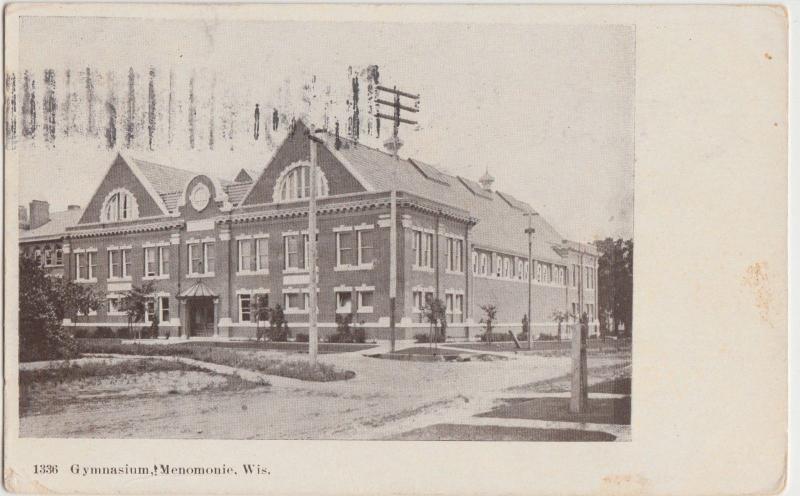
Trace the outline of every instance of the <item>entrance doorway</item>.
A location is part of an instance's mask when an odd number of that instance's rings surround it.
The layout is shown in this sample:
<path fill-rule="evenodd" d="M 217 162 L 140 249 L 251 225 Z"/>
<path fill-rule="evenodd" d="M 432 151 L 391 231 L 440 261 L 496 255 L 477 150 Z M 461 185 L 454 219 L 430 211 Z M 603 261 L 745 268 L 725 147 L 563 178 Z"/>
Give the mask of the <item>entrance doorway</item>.
<path fill-rule="evenodd" d="M 213 298 L 209 297 L 190 298 L 187 302 L 188 306 L 190 329 L 190 336 L 214 336 L 214 324 L 215 320 Z"/>

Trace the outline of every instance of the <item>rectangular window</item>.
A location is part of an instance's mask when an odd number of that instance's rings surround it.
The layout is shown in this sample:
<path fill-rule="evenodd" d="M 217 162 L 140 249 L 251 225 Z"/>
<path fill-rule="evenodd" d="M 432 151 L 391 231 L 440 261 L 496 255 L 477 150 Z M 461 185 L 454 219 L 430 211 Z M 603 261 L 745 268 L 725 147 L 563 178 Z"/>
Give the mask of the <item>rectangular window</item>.
<path fill-rule="evenodd" d="M 471 254 L 472 271 L 473 275 L 477 275 L 478 273 L 478 253 L 474 251 Z"/>
<path fill-rule="evenodd" d="M 151 299 L 145 303 L 146 312 L 145 313 L 145 322 L 150 324 L 153 320 L 156 314 L 156 309 L 155 302 Z"/>
<path fill-rule="evenodd" d="M 414 312 L 419 312 L 423 305 L 423 293 L 420 291 L 412 291 L 413 309 Z"/>
<path fill-rule="evenodd" d="M 433 268 L 433 234 L 429 233 L 424 233 L 424 248 L 423 267 Z"/>
<path fill-rule="evenodd" d="M 463 264 L 463 247 L 464 243 L 463 240 L 454 240 L 454 259 L 453 270 L 460 273 L 464 271 Z"/>
<path fill-rule="evenodd" d="M 53 253 L 51 249 L 50 248 L 46 248 L 44 252 L 45 254 L 44 262 L 46 266 L 49 266 L 53 264 Z"/>
<path fill-rule="evenodd" d="M 463 304 L 464 294 L 456 294 L 454 297 L 454 307 L 453 311 L 454 315 L 454 321 L 459 322 L 463 321 Z"/>
<path fill-rule="evenodd" d="M 145 261 L 145 276 L 152 277 L 158 275 L 158 251 L 156 247 L 148 247 L 144 249 Z"/>
<path fill-rule="evenodd" d="M 253 240 L 238 240 L 239 262 L 238 271 L 252 271 L 255 267 L 253 253 Z"/>
<path fill-rule="evenodd" d="M 446 315 L 449 322 L 453 322 L 454 300 L 454 295 L 449 293 L 445 295 Z"/>
<path fill-rule="evenodd" d="M 204 243 L 205 263 L 205 273 L 210 274 L 215 272 L 215 245 L 212 243 Z"/>
<path fill-rule="evenodd" d="M 55 261 L 56 265 L 63 265 L 63 251 L 60 247 L 56 249 Z"/>
<path fill-rule="evenodd" d="M 160 274 L 161 276 L 169 275 L 169 247 L 163 246 L 159 248 L 159 257 L 160 265 L 159 263 Z"/>
<path fill-rule="evenodd" d="M 369 313 L 373 312 L 374 296 L 374 292 L 371 290 L 366 290 L 364 291 L 358 291 L 358 312 Z"/>
<path fill-rule="evenodd" d="M 202 247 L 201 243 L 193 243 L 188 245 L 189 253 L 189 274 L 200 274 L 204 272 L 203 268 Z"/>
<path fill-rule="evenodd" d="M 117 250 L 112 250 L 108 251 L 109 263 L 109 276 L 112 278 L 122 278 L 121 252 Z"/>
<path fill-rule="evenodd" d="M 421 266 L 422 255 L 421 254 L 421 239 L 422 233 L 419 231 L 413 231 L 413 238 L 412 243 L 413 255 L 412 259 L 415 266 Z"/>
<path fill-rule="evenodd" d="M 251 294 L 239 294 L 239 322 L 249 322 L 252 320 L 251 307 Z"/>
<path fill-rule="evenodd" d="M 97 252 L 87 252 L 88 264 L 88 279 L 96 279 L 97 263 Z"/>
<path fill-rule="evenodd" d="M 578 288 L 579 280 L 580 271 L 579 266 L 573 264 L 572 267 L 572 287 Z"/>
<path fill-rule="evenodd" d="M 336 291 L 336 313 L 347 314 L 352 312 L 352 295 L 351 291 Z"/>
<path fill-rule="evenodd" d="M 374 259 L 373 252 L 373 232 L 369 230 L 357 230 L 358 244 L 358 264 L 361 265 L 372 263 Z"/>
<path fill-rule="evenodd" d="M 108 307 L 107 312 L 109 314 L 114 314 L 121 313 L 124 311 L 120 308 L 121 302 L 121 298 L 116 296 L 112 297 L 108 297 L 107 300 Z"/>
<path fill-rule="evenodd" d="M 160 322 L 164 323 L 165 322 L 169 322 L 170 318 L 169 297 L 167 296 L 160 296 L 159 299 L 160 318 Z"/>
<path fill-rule="evenodd" d="M 255 240 L 256 244 L 256 270 L 261 271 L 268 271 L 268 238 L 258 238 Z"/>
<path fill-rule="evenodd" d="M 353 244 L 354 240 L 354 236 L 353 232 L 337 232 L 337 266 L 346 266 L 353 265 L 355 261 L 354 256 L 354 248 Z"/>
<path fill-rule="evenodd" d="M 446 270 L 453 271 L 454 269 L 454 239 L 448 237 L 446 239 L 445 262 L 445 266 Z"/>
<path fill-rule="evenodd" d="M 86 267 L 85 258 L 85 254 L 81 253 L 77 253 L 75 256 L 75 268 L 76 280 L 86 279 L 86 272 L 85 274 Z"/>
<path fill-rule="evenodd" d="M 254 293 L 252 300 L 252 313 L 255 320 L 262 321 L 267 321 L 269 318 L 269 295 L 265 293 Z"/>
<path fill-rule="evenodd" d="M 308 250 L 307 235 L 300 236 L 295 234 L 284 236 L 284 269 L 302 269 L 306 267 L 306 260 L 308 256 Z"/>
<path fill-rule="evenodd" d="M 306 309 L 308 306 L 308 294 L 298 292 L 284 293 L 284 305 L 287 310 L 301 311 Z"/>
<path fill-rule="evenodd" d="M 489 265 L 489 258 L 487 254 L 483 253 L 480 255 L 481 261 L 481 266 L 480 273 L 485 276 L 489 274 L 490 270 Z"/>

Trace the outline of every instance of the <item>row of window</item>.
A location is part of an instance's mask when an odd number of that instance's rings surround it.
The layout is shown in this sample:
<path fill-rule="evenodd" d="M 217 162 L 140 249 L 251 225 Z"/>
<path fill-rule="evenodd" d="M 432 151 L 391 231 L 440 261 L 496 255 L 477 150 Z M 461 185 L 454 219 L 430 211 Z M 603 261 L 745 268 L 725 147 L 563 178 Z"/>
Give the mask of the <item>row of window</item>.
<path fill-rule="evenodd" d="M 596 318 L 595 311 L 595 304 L 586 304 L 584 310 L 588 317 L 589 322 L 593 322 Z M 575 318 L 578 319 L 580 318 L 579 311 L 579 304 L 573 301 L 572 306 L 572 313 Z"/>
<path fill-rule="evenodd" d="M 435 264 L 434 255 L 434 233 L 415 229 L 412 232 L 412 259 L 414 267 L 419 268 L 433 269 Z M 464 243 L 463 239 L 445 236 L 445 270 L 460 273 L 464 271 L 463 263 Z"/>
<path fill-rule="evenodd" d="M 37 264 L 47 267 L 54 266 L 59 266 L 63 265 L 63 252 L 60 244 L 53 247 L 47 246 L 43 249 L 39 248 L 35 248 L 32 255 Z"/>
<path fill-rule="evenodd" d="M 170 272 L 169 246 L 144 247 L 144 278 L 168 277 Z M 109 248 L 107 252 L 109 272 L 109 279 L 128 279 L 132 276 L 131 267 L 131 248 Z M 75 267 L 76 281 L 95 281 L 97 276 L 98 253 L 94 251 L 80 252 L 75 254 Z M 190 245 L 190 259 L 192 252 L 192 245 Z"/>
<path fill-rule="evenodd" d="M 464 311 L 464 293 L 445 292 L 445 299 L 446 315 L 449 322 L 462 322 Z M 430 304 L 434 297 L 434 292 L 430 290 L 412 290 L 412 296 L 413 306 L 412 311 L 415 313 L 421 313 L 423 308 Z"/>
<path fill-rule="evenodd" d="M 148 300 L 145 305 L 146 311 L 144 317 L 144 321 L 147 325 L 152 322 L 157 315 L 160 323 L 170 322 L 170 300 L 168 296 L 159 296 L 155 298 Z M 106 296 L 107 304 L 107 315 L 124 315 L 126 311 L 122 307 L 123 296 L 118 294 L 115 294 Z"/>
<path fill-rule="evenodd" d="M 337 314 L 364 313 L 372 313 L 374 309 L 374 287 L 365 287 L 363 288 L 355 288 L 356 299 L 354 301 L 352 289 L 340 290 L 335 290 L 334 294 Z M 267 319 L 267 313 L 262 311 L 270 307 L 269 294 L 255 291 L 247 293 L 238 293 L 239 322 L 253 322 Z M 283 291 L 283 309 L 288 313 L 306 313 L 310 307 L 310 299 L 309 294 L 305 289 L 296 288 Z"/>
<path fill-rule="evenodd" d="M 476 250 L 472 252 L 472 271 L 474 275 L 479 276 L 503 278 L 510 279 L 527 280 L 529 276 L 529 262 L 521 258 Z M 566 266 L 533 260 L 534 268 L 533 279 L 538 283 L 566 286 L 569 282 Z M 593 267 L 584 267 L 584 284 L 587 289 L 595 289 L 596 271 Z M 580 276 L 580 265 L 572 265 L 571 287 L 578 288 Z"/>

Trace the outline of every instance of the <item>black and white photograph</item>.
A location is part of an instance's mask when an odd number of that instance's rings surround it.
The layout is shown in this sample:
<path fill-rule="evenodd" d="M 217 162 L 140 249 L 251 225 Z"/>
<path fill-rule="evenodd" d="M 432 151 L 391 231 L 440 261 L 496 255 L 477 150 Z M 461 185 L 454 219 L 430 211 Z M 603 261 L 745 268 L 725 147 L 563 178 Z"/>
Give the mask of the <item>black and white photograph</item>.
<path fill-rule="evenodd" d="M 633 226 L 633 25 L 504 27 L 451 24 L 433 30 L 414 24 L 262 23 L 47 17 L 21 20 L 19 70 L 6 75 L 6 143 L 19 153 L 20 411 L 21 435 L 35 437 L 553 441 L 626 441 L 630 439 Z M 193 43 L 166 43 L 179 30 Z M 316 32 L 315 38 L 286 41 L 304 30 Z M 426 66 L 433 50 L 443 64 Z M 479 52 L 480 63 L 457 54 Z"/>
<path fill-rule="evenodd" d="M 5 200 L 4 290 L 5 306 L 4 485 L 11 492 L 179 494 L 687 494 L 776 494 L 785 484 L 787 405 L 787 212 L 788 74 L 786 10 L 778 7 L 600 5 L 63 4 L 15 4 L 5 10 L 4 120 Z"/>

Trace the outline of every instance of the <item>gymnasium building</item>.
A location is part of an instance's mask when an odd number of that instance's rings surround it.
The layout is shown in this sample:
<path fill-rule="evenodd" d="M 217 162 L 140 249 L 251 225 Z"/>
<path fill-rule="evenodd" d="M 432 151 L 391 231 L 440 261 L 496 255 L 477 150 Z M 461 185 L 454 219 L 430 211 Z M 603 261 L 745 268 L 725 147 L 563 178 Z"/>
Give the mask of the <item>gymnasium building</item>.
<path fill-rule="evenodd" d="M 101 309 L 65 326 L 125 328 L 127 319 L 119 307 L 120 298 L 133 287 L 151 280 L 156 288 L 143 327 L 157 315 L 162 336 L 244 338 L 256 335 L 256 306 L 283 306 L 292 332 L 307 332 L 309 300 L 308 199 L 310 192 L 310 141 L 306 125 L 298 121 L 268 163 L 257 171 L 242 169 L 232 181 L 118 154 L 86 206 L 70 206 L 67 211 L 50 213 L 46 201 L 33 201 L 29 210 L 20 206 L 20 247 L 22 255 L 36 258 L 51 274 L 94 287 L 106 300 Z M 390 191 L 397 189 L 397 334 L 400 340 L 428 330 L 420 309 L 435 296 L 446 302 L 449 338 L 471 338 L 483 332 L 481 305 L 497 305 L 496 332 L 519 331 L 528 307 L 528 276 L 532 277 L 533 335 L 556 335 L 554 312 L 587 313 L 593 333 L 597 330 L 596 251 L 594 246 L 567 241 L 526 203 L 493 188 L 493 178 L 487 173 L 478 180 L 446 174 L 415 158 L 403 159 L 323 132 L 317 155 L 318 320 L 321 337 L 334 332 L 336 314 L 351 314 L 372 338 L 385 339 L 389 336 Z M 532 267 L 528 263 L 528 225 L 536 229 L 532 237 Z"/>

